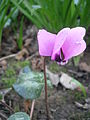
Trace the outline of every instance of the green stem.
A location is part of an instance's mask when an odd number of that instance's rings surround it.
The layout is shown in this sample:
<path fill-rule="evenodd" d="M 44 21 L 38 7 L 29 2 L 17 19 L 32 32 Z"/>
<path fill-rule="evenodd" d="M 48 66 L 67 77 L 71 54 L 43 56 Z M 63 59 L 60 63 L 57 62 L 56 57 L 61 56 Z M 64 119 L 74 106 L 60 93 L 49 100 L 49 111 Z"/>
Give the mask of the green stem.
<path fill-rule="evenodd" d="M 1 47 L 2 35 L 2 30 L 0 30 L 0 50 L 1 52 Z"/>

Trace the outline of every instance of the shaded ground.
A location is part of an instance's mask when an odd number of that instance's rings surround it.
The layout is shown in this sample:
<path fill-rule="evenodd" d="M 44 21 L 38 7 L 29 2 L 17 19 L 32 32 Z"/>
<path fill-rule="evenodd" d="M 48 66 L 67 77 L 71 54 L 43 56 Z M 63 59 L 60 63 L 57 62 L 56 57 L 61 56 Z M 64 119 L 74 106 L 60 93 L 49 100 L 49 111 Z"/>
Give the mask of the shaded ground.
<path fill-rule="evenodd" d="M 84 98 L 81 92 L 73 91 L 64 89 L 59 83 L 58 87 L 54 87 L 51 91 L 49 88 L 48 93 L 48 101 L 51 119 L 52 120 L 89 120 L 90 118 L 90 107 L 87 109 L 80 108 L 75 105 L 76 100 L 77 101 L 82 104 L 84 104 L 86 99 L 86 98 Z M 0 71 L 0 90 L 5 87 L 11 87 L 11 85 L 15 82 L 19 72 L 21 68 L 22 68 L 27 65 L 29 65 L 31 66 L 33 70 L 43 71 L 43 64 L 42 57 L 41 59 L 37 52 L 38 48 L 37 45 L 36 36 L 37 28 L 36 30 L 35 26 L 29 26 L 27 30 L 27 31 L 24 32 L 24 45 L 23 47 L 27 50 L 29 54 L 26 56 L 22 56 L 20 60 L 23 62 L 19 62 L 16 58 L 11 58 L 7 60 L 6 68 L 3 69 L 1 64 Z M 87 88 L 87 97 L 89 99 L 89 103 L 90 101 L 90 72 L 86 70 L 82 69 L 81 70 L 79 66 L 77 67 L 73 67 L 72 63 L 70 60 L 69 64 L 64 67 L 60 66 L 59 66 L 55 63 L 49 62 L 48 63 L 49 59 L 47 59 L 47 63 L 49 67 L 50 70 L 54 73 L 56 73 L 56 71 L 59 75 L 60 71 L 61 71 L 65 72 L 77 79 Z M 20 97 L 12 90 L 13 91 L 11 91 L 5 95 L 5 99 L 6 103 L 13 107 L 14 110 L 17 111 L 25 111 L 24 106 L 24 100 Z M 46 120 L 45 104 L 44 97 L 44 90 L 40 98 L 36 100 L 33 118 L 33 120 Z M 3 40 L 2 47 L 2 48 L 6 48 L 1 52 L 0 51 L 0 56 L 2 56 L 2 57 L 10 54 L 17 53 L 18 51 L 15 38 L 13 35 L 8 38 L 7 42 L 3 43 L 5 42 Z M 0 116 L 1 120 L 6 120 L 5 116 L 8 117 L 11 115 L 10 111 L 1 104 L 0 105 L 0 114 L 1 112 Z M 87 50 L 86 50 L 84 55 L 80 62 L 81 63 L 85 62 L 89 67 L 90 65 L 90 46 L 88 46 Z M 14 40 L 12 44 L 13 47 L 11 47 L 10 42 L 13 38 Z M 30 61 L 23 61 L 27 58 L 28 58 L 31 57 L 29 60 Z M 90 102 L 89 104 L 88 102 L 88 107 L 90 104 Z M 4 116 L 1 115 L 3 114 Z"/>

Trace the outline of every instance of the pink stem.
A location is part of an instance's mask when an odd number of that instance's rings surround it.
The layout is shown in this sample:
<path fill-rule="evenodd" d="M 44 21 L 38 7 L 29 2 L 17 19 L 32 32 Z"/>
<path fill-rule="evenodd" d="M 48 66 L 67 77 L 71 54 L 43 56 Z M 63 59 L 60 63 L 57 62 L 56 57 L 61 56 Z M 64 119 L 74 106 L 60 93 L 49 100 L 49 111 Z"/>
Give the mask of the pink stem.
<path fill-rule="evenodd" d="M 47 118 L 49 117 L 48 105 L 47 98 L 47 83 L 46 72 L 45 61 L 45 57 L 44 60 L 44 74 L 45 86 L 45 102 L 46 106 Z"/>
<path fill-rule="evenodd" d="M 30 120 L 32 120 L 33 113 L 35 104 L 35 100 L 33 100 L 32 103 L 30 115 Z"/>

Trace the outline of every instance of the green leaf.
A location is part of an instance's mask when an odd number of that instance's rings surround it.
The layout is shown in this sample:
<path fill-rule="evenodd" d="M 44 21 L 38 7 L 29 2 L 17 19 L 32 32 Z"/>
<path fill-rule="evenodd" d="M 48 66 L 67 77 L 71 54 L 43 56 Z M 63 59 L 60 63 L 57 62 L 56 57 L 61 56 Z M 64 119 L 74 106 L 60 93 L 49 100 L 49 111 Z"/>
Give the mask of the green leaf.
<path fill-rule="evenodd" d="M 23 46 L 23 27 L 24 17 L 23 15 L 20 23 L 20 27 L 19 38 L 17 40 L 18 48 L 21 50 Z"/>
<path fill-rule="evenodd" d="M 77 66 L 78 66 L 78 65 L 80 61 L 81 56 L 80 55 L 73 58 L 74 62 L 74 65 Z"/>
<path fill-rule="evenodd" d="M 11 17 L 13 21 L 14 20 L 17 18 L 17 17 L 19 13 L 19 10 L 14 8 L 14 6 L 11 10 L 11 11 L 15 10 L 14 11 Z"/>
<path fill-rule="evenodd" d="M 18 112 L 14 114 L 9 117 L 8 120 L 30 120 L 30 117 L 24 112 Z"/>
<path fill-rule="evenodd" d="M 24 5 L 20 3 L 24 3 L 22 2 L 25 1 L 24 2 L 26 1 L 23 0 L 23 1 L 21 2 L 19 3 L 15 0 L 14 1 L 12 0 L 11 1 L 23 14 L 28 18 L 36 25 L 39 27 L 41 26 L 39 22 L 34 18 L 30 15 L 31 11 L 31 9 L 29 8 L 30 11 L 26 10 L 29 9 L 24 7 L 28 7 L 24 4 Z"/>
<path fill-rule="evenodd" d="M 90 0 L 78 0 L 77 4 L 76 2 L 75 4 L 75 0 L 23 0 L 20 4 L 18 0 L 11 0 L 12 3 L 27 17 L 36 25 L 39 29 L 44 28 L 50 32 L 56 33 L 60 31 L 63 27 L 67 27 L 68 26 L 70 27 L 81 26 L 79 25 L 84 26 L 87 28 L 90 22 L 90 9 L 89 11 L 90 5 Z M 84 3 L 83 11 L 80 11 L 83 5 Z M 87 18 L 87 23 L 86 21 Z"/>
<path fill-rule="evenodd" d="M 0 43 L 1 45 L 2 36 L 3 28 L 7 27 L 9 24 L 10 26 L 12 14 L 15 12 L 16 8 L 15 6 L 14 9 L 11 5 L 11 4 L 10 0 L 1 0 L 0 3 Z M 12 10 L 12 8 L 13 8 L 13 9 Z"/>
<path fill-rule="evenodd" d="M 2 100 L 3 96 L 4 95 L 0 94 L 0 100 Z"/>
<path fill-rule="evenodd" d="M 72 81 L 72 82 L 76 83 L 79 88 L 80 86 L 81 91 L 82 90 L 84 97 L 86 97 L 86 90 L 84 86 L 78 81 L 73 78 Z"/>
<path fill-rule="evenodd" d="M 28 66 L 23 69 L 21 71 L 17 80 L 17 81 L 13 86 L 16 92 L 25 99 L 31 99 L 32 100 L 37 98 L 40 97 L 42 91 L 44 87 L 44 77 L 43 73 L 40 73 L 31 71 L 31 70 Z M 47 79 L 48 86 L 51 86 L 49 81 Z"/>

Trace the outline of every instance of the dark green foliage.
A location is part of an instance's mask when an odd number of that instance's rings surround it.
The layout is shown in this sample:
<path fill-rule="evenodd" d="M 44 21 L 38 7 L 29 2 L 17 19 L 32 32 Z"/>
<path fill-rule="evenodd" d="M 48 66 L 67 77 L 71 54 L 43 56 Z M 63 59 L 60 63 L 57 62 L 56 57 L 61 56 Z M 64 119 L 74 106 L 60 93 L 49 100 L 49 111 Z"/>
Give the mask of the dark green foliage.
<path fill-rule="evenodd" d="M 1 45 L 2 36 L 3 28 L 8 26 L 9 24 L 10 26 L 11 20 L 12 19 L 16 18 L 15 17 L 15 15 L 13 15 L 16 11 L 16 7 L 11 4 L 10 0 L 0 0 L 0 43 Z"/>
<path fill-rule="evenodd" d="M 31 64 L 30 63 L 30 62 L 26 60 L 27 61 L 16 61 L 18 62 L 14 61 L 10 61 L 10 65 L 9 63 L 8 67 L 3 75 L 2 74 L 1 80 L 4 85 L 5 88 L 13 87 L 11 86 L 16 82 L 17 76 L 17 71 L 18 71 L 24 67 Z"/>
<path fill-rule="evenodd" d="M 70 26 L 69 27 L 81 26 L 85 26 L 87 28 L 90 23 L 90 0 L 78 0 L 78 1 L 76 4 L 74 0 L 19 0 L 21 1 L 15 0 L 11 0 L 12 3 L 26 16 L 39 28 L 44 28 L 51 32 L 57 33 L 58 31 L 64 27 Z"/>
<path fill-rule="evenodd" d="M 23 28 L 24 16 L 23 16 L 21 20 L 20 26 L 19 37 L 18 39 L 17 37 L 17 44 L 19 49 L 21 50 L 23 46 Z"/>

